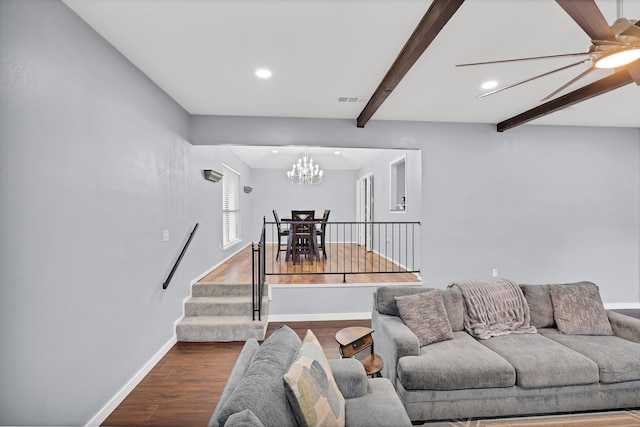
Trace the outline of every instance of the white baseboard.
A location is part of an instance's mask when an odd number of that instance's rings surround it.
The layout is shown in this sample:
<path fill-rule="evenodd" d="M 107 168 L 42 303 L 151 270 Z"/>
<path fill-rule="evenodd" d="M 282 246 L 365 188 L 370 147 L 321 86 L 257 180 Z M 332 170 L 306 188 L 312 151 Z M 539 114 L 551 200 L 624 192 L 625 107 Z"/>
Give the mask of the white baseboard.
<path fill-rule="evenodd" d="M 640 303 L 605 303 L 604 305 L 606 309 L 616 310 L 617 309 L 640 309 Z"/>
<path fill-rule="evenodd" d="M 268 315 L 268 322 L 284 322 L 307 321 L 321 321 L 344 320 L 362 320 L 371 319 L 372 313 L 370 312 L 364 312 L 360 313 L 320 313 L 298 314 L 294 314 Z"/>
<path fill-rule="evenodd" d="M 147 362 L 110 400 L 85 426 L 100 426 L 107 418 L 133 390 L 153 368 L 168 352 L 177 342 L 177 338 L 175 334 L 148 362 Z"/>

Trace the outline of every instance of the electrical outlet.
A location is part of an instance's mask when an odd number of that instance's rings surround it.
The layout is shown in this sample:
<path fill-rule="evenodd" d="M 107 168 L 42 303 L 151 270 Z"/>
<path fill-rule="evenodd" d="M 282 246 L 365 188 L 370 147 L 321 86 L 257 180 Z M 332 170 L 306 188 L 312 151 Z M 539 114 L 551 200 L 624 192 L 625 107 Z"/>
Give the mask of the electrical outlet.
<path fill-rule="evenodd" d="M 498 274 L 498 270 L 499 269 L 496 268 L 492 269 L 492 277 L 495 278 L 499 277 Z"/>
<path fill-rule="evenodd" d="M 169 241 L 169 230 L 163 230 L 163 242 L 165 242 Z"/>

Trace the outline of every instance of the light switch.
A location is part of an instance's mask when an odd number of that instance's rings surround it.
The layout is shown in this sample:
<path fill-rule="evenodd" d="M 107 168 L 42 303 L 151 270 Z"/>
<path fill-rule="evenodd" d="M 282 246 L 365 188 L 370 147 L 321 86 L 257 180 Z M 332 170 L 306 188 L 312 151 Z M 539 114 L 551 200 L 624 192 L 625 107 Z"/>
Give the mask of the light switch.
<path fill-rule="evenodd" d="M 169 241 L 169 230 L 163 230 L 163 242 L 165 242 Z"/>
<path fill-rule="evenodd" d="M 492 269 L 492 276 L 493 278 L 497 278 L 498 276 L 498 270 L 499 269 L 496 268 Z"/>

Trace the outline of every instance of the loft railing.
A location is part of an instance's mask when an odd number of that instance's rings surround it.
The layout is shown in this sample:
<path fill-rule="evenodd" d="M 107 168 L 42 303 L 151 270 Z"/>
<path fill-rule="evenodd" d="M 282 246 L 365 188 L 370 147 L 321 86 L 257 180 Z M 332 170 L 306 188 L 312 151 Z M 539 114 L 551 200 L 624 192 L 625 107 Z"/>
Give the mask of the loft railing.
<path fill-rule="evenodd" d="M 284 236 L 280 242 L 276 223 L 263 220 L 263 227 L 260 245 L 264 275 L 296 275 L 329 274 L 343 275 L 343 281 L 346 281 L 346 275 L 363 274 L 419 273 L 419 246 L 420 222 L 325 222 L 324 249 L 320 248 L 313 254 L 295 258 L 291 252 L 291 240 Z M 281 223 L 281 227 L 286 229 L 303 222 L 286 221 Z M 320 237 L 316 236 L 318 246 L 320 246 Z M 319 230 L 321 222 L 317 222 L 316 226 Z"/>
<path fill-rule="evenodd" d="M 326 222 L 325 227 L 324 249 L 312 254 L 297 258 L 294 263 L 291 253 L 288 258 L 289 247 L 285 241 L 286 236 L 282 237 L 282 250 L 277 224 L 264 219 L 259 243 L 252 242 L 252 280 L 253 320 L 261 320 L 264 287 L 267 275 L 300 275 L 329 274 L 342 275 L 345 283 L 347 275 L 366 274 L 383 274 L 420 273 L 419 261 L 420 257 L 419 243 L 420 229 L 420 222 Z M 289 221 L 280 225 L 285 229 L 301 222 Z"/>
<path fill-rule="evenodd" d="M 169 274 L 166 280 L 163 284 L 163 289 L 167 289 L 170 282 L 188 247 L 200 223 L 196 223 L 185 244 L 181 252 Z"/>
<path fill-rule="evenodd" d="M 265 234 L 267 238 L 265 245 L 266 258 L 265 275 L 297 275 L 330 274 L 342 275 L 345 283 L 347 275 L 370 274 L 419 273 L 419 246 L 420 222 L 326 222 L 325 227 L 325 250 L 319 250 L 317 255 L 301 257 L 292 262 L 293 255 L 289 254 L 287 262 L 287 249 L 282 249 L 278 257 L 278 232 L 276 222 L 264 222 Z M 302 222 L 281 222 L 281 227 L 291 227 Z M 321 227 L 319 221 L 315 227 Z M 282 243 L 285 248 L 283 236 Z"/>
<path fill-rule="evenodd" d="M 263 226 L 259 243 L 252 242 L 252 297 L 253 319 L 255 322 L 257 314 L 257 320 L 261 320 L 262 308 L 262 299 L 264 291 L 264 285 L 266 281 L 265 272 L 265 230 Z"/>

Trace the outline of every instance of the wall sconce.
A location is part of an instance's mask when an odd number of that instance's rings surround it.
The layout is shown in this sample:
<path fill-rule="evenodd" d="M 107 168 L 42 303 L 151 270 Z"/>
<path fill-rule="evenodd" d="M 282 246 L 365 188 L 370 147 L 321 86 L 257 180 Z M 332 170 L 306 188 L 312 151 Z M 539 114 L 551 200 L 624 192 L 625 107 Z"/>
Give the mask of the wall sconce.
<path fill-rule="evenodd" d="M 244 186 L 243 189 L 244 189 L 244 193 L 252 193 L 250 192 L 254 189 L 252 187 L 248 186 Z"/>
<path fill-rule="evenodd" d="M 204 170 L 204 178 L 207 180 L 214 182 L 218 182 L 223 176 L 223 174 L 219 172 L 211 170 Z"/>

